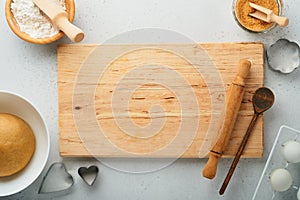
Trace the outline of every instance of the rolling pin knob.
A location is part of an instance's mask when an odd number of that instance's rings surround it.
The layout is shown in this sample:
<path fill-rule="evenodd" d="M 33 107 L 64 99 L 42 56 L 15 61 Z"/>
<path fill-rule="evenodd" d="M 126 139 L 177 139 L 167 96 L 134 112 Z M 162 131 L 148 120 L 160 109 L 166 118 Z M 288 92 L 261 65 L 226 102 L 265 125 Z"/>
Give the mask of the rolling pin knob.
<path fill-rule="evenodd" d="M 245 80 L 247 77 L 250 71 L 251 66 L 251 62 L 247 60 L 246 60 L 243 59 L 239 61 L 239 65 L 236 76 L 233 82 L 232 83 L 237 85 L 244 86 L 245 84 Z"/>
<path fill-rule="evenodd" d="M 219 158 L 220 160 L 221 154 L 216 153 L 211 151 L 209 157 L 208 161 L 205 167 L 202 172 L 203 177 L 210 179 L 213 179 L 215 177 L 217 170 L 218 162 Z"/>

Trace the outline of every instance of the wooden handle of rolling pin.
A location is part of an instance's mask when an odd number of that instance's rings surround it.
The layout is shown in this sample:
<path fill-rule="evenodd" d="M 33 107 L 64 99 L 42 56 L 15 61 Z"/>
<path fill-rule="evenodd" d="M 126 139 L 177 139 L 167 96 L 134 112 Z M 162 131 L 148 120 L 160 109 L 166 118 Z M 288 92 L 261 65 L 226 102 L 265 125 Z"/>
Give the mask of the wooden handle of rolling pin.
<path fill-rule="evenodd" d="M 240 60 L 237 73 L 235 78 L 229 88 L 226 95 L 226 104 L 222 114 L 222 118 L 219 122 L 217 132 L 218 130 L 218 139 L 216 143 L 213 147 L 210 152 L 208 161 L 202 173 L 203 176 L 209 179 L 213 179 L 215 177 L 217 169 L 218 161 L 222 155 L 224 150 L 225 150 L 227 145 L 237 117 L 238 113 L 244 94 L 245 80 L 249 73 L 251 65 L 251 62 L 247 60 Z"/>
<path fill-rule="evenodd" d="M 83 40 L 84 36 L 84 32 L 80 29 L 72 24 L 68 19 L 68 15 L 66 11 L 64 11 L 60 5 L 55 1 L 51 0 L 33 0 L 34 4 L 42 10 L 58 28 L 62 31 L 74 42 L 79 42 Z"/>

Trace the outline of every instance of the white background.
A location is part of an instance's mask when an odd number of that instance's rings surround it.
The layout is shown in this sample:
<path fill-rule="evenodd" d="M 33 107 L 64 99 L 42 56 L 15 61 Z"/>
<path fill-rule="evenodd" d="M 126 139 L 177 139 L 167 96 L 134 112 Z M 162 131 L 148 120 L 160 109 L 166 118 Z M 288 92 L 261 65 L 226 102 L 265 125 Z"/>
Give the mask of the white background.
<path fill-rule="evenodd" d="M 218 196 L 218 190 L 231 163 L 231 159 L 224 159 L 220 162 L 217 176 L 213 181 L 204 179 L 200 174 L 207 159 L 180 159 L 167 168 L 152 173 L 136 175 L 124 173 L 111 169 L 92 159 L 62 159 L 59 155 L 58 142 L 59 138 L 58 121 L 57 72 L 56 50 L 59 43 L 69 43 L 67 37 L 50 45 L 35 45 L 27 43 L 15 36 L 6 23 L 4 11 L 6 1 L 2 0 L 0 4 L 1 15 L 0 20 L 0 89 L 15 92 L 29 99 L 42 113 L 45 118 L 51 134 L 51 151 L 46 170 L 54 162 L 63 160 L 76 182 L 68 195 L 38 195 L 37 191 L 45 171 L 33 185 L 19 194 L 9 197 L 9 199 L 49 199 L 54 197 L 58 199 L 185 199 L 251 199 L 276 134 L 280 126 L 284 124 L 300 129 L 299 119 L 300 115 L 299 103 L 300 99 L 300 69 L 286 76 L 271 70 L 265 64 L 265 85 L 271 88 L 276 94 L 276 101 L 274 107 L 265 114 L 265 151 L 263 159 L 242 159 L 239 163 L 228 189 L 224 196 Z M 227 0 L 191 0 L 187 1 L 181 0 L 96 0 L 91 1 L 83 0 L 76 0 L 75 24 L 82 28 L 86 34 L 85 43 L 102 43 L 116 35 L 129 31 L 142 28 L 157 28 L 166 29 L 180 33 L 198 42 L 235 42 L 258 41 L 264 42 L 266 48 L 280 38 L 286 38 L 300 43 L 300 29 L 299 0 L 285 0 L 285 13 L 290 19 L 290 24 L 286 29 L 277 28 L 270 33 L 261 35 L 248 33 L 237 26 L 232 16 L 231 1 Z M 93 187 L 86 186 L 77 174 L 79 166 L 88 166 L 92 164 L 98 165 L 100 172 L 97 181 Z M 147 37 L 143 38 L 128 38 L 128 42 L 147 42 Z"/>

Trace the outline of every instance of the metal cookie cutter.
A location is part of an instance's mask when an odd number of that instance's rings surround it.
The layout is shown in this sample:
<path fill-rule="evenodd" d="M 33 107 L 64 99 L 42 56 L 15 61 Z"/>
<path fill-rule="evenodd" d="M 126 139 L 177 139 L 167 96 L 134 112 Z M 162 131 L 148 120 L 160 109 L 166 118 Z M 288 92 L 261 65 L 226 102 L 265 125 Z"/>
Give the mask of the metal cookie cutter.
<path fill-rule="evenodd" d="M 73 186 L 74 182 L 73 177 L 68 173 L 64 164 L 64 163 L 57 162 L 52 164 L 44 177 L 38 192 L 40 194 L 59 192 L 64 191 L 69 189 Z"/>
<path fill-rule="evenodd" d="M 93 165 L 87 168 L 88 167 L 81 167 L 78 169 L 78 173 L 80 177 L 84 180 L 84 182 L 90 186 L 92 186 L 95 182 L 98 175 L 99 170 L 97 166 Z"/>
<path fill-rule="evenodd" d="M 271 68 L 276 71 L 286 74 L 293 72 L 294 70 L 300 66 L 300 48 L 298 44 L 294 42 L 292 42 L 286 39 L 279 39 L 267 49 L 267 60 L 270 67 Z"/>

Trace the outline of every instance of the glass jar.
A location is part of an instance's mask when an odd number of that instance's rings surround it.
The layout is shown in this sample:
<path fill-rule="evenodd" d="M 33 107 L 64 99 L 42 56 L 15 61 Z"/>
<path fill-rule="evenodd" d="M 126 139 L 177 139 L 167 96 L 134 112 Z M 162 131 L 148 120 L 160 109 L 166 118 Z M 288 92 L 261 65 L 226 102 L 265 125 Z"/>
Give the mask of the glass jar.
<path fill-rule="evenodd" d="M 248 28 L 240 22 L 237 16 L 236 10 L 237 6 L 237 3 L 243 0 L 233 0 L 232 7 L 232 12 L 235 20 L 238 25 L 243 29 L 249 32 L 254 33 L 266 33 L 270 31 L 276 27 L 277 25 L 276 23 L 272 23 L 272 25 L 265 28 L 266 29 L 258 30 L 254 30 L 250 28 Z M 278 6 L 278 14 L 279 16 L 283 14 L 283 1 L 281 0 L 274 0 L 277 2 Z M 252 2 L 253 1 L 245 0 L 248 2 Z"/>

